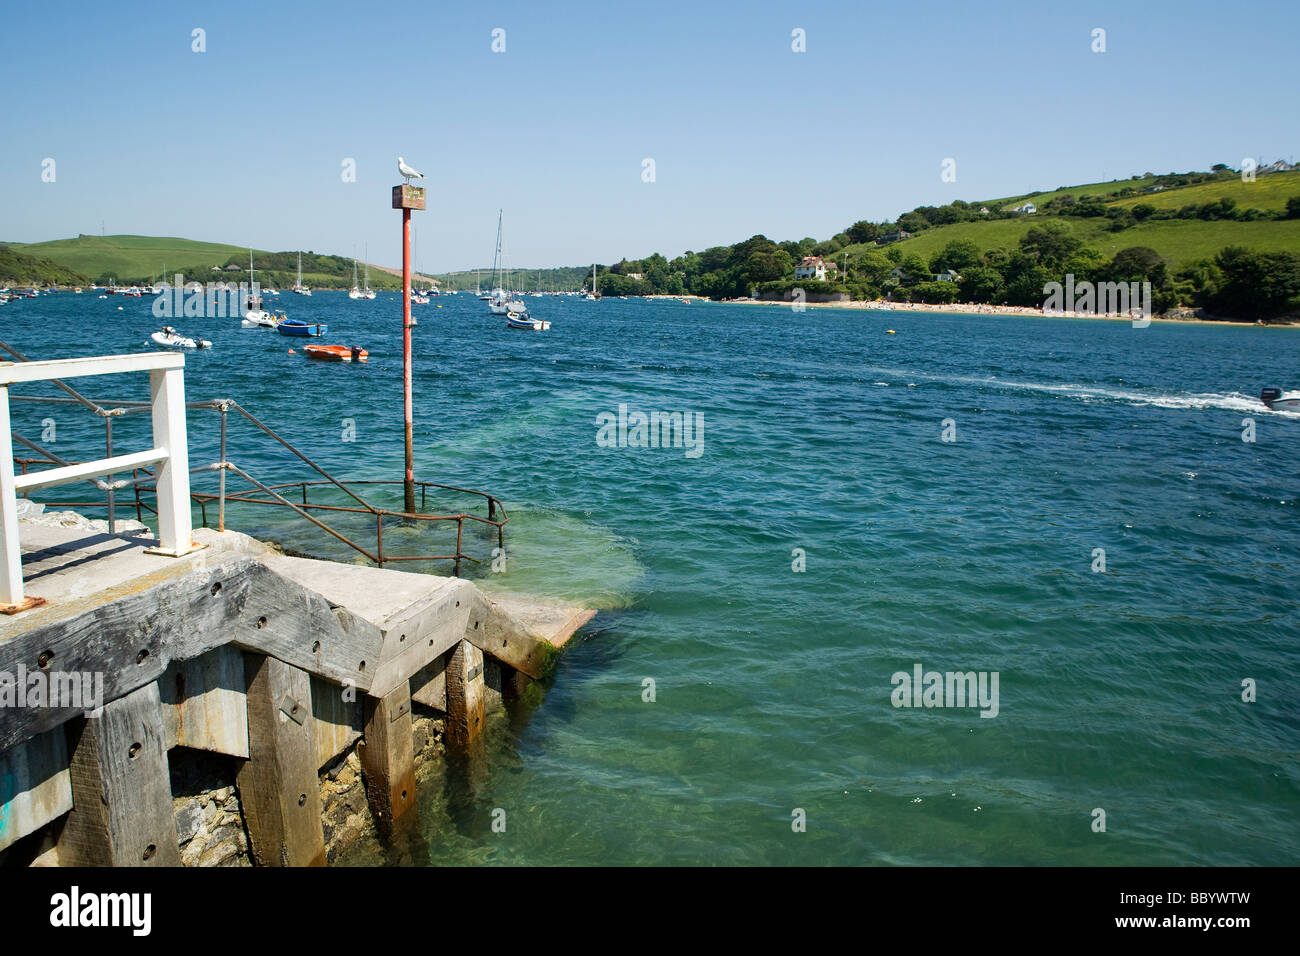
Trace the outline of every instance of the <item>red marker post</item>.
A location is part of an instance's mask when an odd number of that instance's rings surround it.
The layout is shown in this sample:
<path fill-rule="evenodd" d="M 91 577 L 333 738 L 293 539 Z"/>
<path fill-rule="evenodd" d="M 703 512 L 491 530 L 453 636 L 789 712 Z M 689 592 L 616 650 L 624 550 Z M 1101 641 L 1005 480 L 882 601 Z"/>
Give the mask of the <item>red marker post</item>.
<path fill-rule="evenodd" d="M 404 415 L 405 440 L 404 511 L 408 513 L 415 513 L 415 493 L 413 459 L 413 417 L 411 323 L 411 283 L 412 275 L 411 252 L 411 211 L 426 209 L 425 188 L 402 185 L 392 188 L 392 208 L 402 210 L 403 286 L 402 302 L 403 312 Z"/>

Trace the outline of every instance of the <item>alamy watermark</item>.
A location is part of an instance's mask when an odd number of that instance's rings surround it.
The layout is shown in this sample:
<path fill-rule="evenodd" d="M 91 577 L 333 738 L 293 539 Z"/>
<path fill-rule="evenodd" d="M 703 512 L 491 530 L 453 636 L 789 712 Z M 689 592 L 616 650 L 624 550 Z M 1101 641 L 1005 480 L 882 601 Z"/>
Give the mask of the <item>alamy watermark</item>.
<path fill-rule="evenodd" d="M 185 283 L 182 275 L 176 274 L 174 286 L 163 281 L 153 288 L 157 294 L 152 307 L 153 315 L 158 318 L 214 318 L 237 317 L 245 315 L 249 301 L 260 299 L 260 284 L 255 281 L 250 285 L 243 283 L 209 283 L 205 286 L 197 281 Z"/>
<path fill-rule="evenodd" d="M 999 712 L 999 672 L 952 672 L 924 671 L 922 664 L 915 663 L 912 672 L 899 671 L 890 676 L 894 689 L 891 693 L 891 702 L 895 708 L 952 708 L 979 707 L 981 718 L 995 718 Z"/>
<path fill-rule="evenodd" d="M 699 458 L 703 453 L 703 439 L 704 425 L 702 412 L 629 411 L 627 403 L 620 403 L 617 412 L 603 411 L 596 416 L 595 422 L 597 426 L 596 444 L 603 448 L 683 448 L 685 458 Z"/>
<path fill-rule="evenodd" d="M 1047 297 L 1042 308 L 1044 312 L 1072 312 L 1083 315 L 1115 315 L 1132 317 L 1134 328 L 1148 327 L 1151 316 L 1151 282 L 1105 282 L 1095 283 L 1086 280 L 1076 283 L 1073 274 L 1067 274 L 1065 283 L 1049 282 L 1044 285 L 1043 292 Z"/>
<path fill-rule="evenodd" d="M 104 674 L 100 672 L 69 672 L 53 671 L 42 668 L 30 672 L 21 662 L 16 673 L 0 670 L 0 710 L 26 708 L 76 709 L 89 713 L 101 710 L 104 700 Z"/>

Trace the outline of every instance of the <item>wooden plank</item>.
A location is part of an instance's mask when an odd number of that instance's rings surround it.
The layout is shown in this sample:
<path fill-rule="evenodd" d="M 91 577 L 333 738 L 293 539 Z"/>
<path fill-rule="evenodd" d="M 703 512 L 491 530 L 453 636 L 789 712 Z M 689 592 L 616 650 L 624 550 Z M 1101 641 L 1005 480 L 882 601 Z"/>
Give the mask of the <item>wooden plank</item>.
<path fill-rule="evenodd" d="M 444 654 L 426 665 L 413 676 L 410 682 L 412 700 L 420 704 L 445 713 L 447 708 L 446 666 L 448 655 Z"/>
<path fill-rule="evenodd" d="M 346 688 L 313 675 L 311 681 L 312 711 L 315 721 L 316 765 L 318 769 L 324 767 L 361 737 L 363 728 L 363 706 L 356 688 Z"/>
<path fill-rule="evenodd" d="M 408 683 L 417 672 L 449 652 L 464 636 L 471 610 L 476 603 L 477 588 L 469 581 L 450 581 L 437 592 L 417 601 L 385 620 L 381 626 L 385 639 L 380 665 L 370 689 L 372 696 L 383 696 L 400 684 Z"/>
<path fill-rule="evenodd" d="M 244 758 L 248 757 L 247 711 L 244 696 L 243 654 L 231 645 L 224 645 L 188 661 L 173 661 L 159 680 L 167 747 L 182 746 Z"/>
<path fill-rule="evenodd" d="M 368 802 L 380 831 L 389 835 L 415 807 L 415 776 L 410 697 L 408 685 L 403 684 L 382 698 L 365 697 L 366 720 L 362 744 L 359 749 Z"/>
<path fill-rule="evenodd" d="M 256 562 L 247 575 L 249 590 L 244 612 L 234 631 L 234 642 L 242 648 L 271 656 L 337 684 L 353 684 L 362 692 L 370 689 L 383 647 L 383 636 L 379 628 L 342 607 L 336 607 L 320 595 Z"/>
<path fill-rule="evenodd" d="M 267 655 L 245 654 L 244 666 L 247 684 L 249 756 L 236 775 L 254 860 L 262 866 L 292 866 L 325 865 L 325 856 L 309 675 L 304 671 Z"/>
<path fill-rule="evenodd" d="M 37 471 L 15 476 L 14 487 L 17 493 L 27 493 L 77 481 L 113 474 L 129 472 L 137 468 L 149 467 L 167 459 L 167 452 L 159 447 L 150 450 L 82 463 Z"/>
<path fill-rule="evenodd" d="M 553 667 L 556 650 L 549 642 L 525 629 L 497 602 L 480 593 L 470 613 L 464 638 L 485 652 L 534 678 L 545 677 Z"/>
<path fill-rule="evenodd" d="M 0 360 L 0 384 L 26 382 L 159 369 L 180 369 L 184 367 L 184 355 L 172 352 L 156 352 L 119 355 L 93 356 L 79 358 L 35 361 L 15 363 Z"/>
<path fill-rule="evenodd" d="M 447 704 L 446 739 L 448 746 L 463 749 L 468 748 L 480 735 L 484 727 L 486 695 L 483 652 L 475 645 L 466 640 L 460 642 L 450 655 L 446 670 Z"/>
<path fill-rule="evenodd" d="M 72 795 L 65 733 L 61 727 L 36 736 L 0 754 L 0 851 L 72 809 Z"/>
<path fill-rule="evenodd" d="M 63 866 L 181 866 L 173 807 L 159 693 L 156 683 L 150 683 L 104 705 L 99 716 L 82 718 L 70 723 L 68 736 L 73 807 L 60 834 L 58 856 Z"/>
<path fill-rule="evenodd" d="M 43 660 L 60 673 L 103 674 L 104 699 L 113 700 L 159 679 L 173 659 L 192 659 L 228 641 L 243 610 L 251 579 L 246 572 L 256 564 L 249 557 L 239 556 L 213 564 L 161 559 L 157 570 L 112 588 L 69 602 L 67 617 L 47 620 L 0 643 L 0 672 L 16 674 L 21 666 L 33 673 Z M 0 751 L 81 715 L 83 709 L 75 707 L 14 708 L 0 723 Z"/>

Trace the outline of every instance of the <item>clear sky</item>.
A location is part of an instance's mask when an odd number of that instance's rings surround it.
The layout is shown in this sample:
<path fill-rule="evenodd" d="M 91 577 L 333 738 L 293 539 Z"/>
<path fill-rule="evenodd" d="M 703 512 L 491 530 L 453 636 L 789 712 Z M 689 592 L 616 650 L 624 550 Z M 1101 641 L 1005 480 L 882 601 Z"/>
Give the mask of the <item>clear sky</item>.
<path fill-rule="evenodd" d="M 491 264 L 498 206 L 505 209 L 507 249 L 514 267 L 607 262 L 735 242 L 760 232 L 774 239 L 827 238 L 855 220 L 892 218 L 916 205 L 991 198 L 1088 181 L 1296 156 L 1300 124 L 1297 74 L 1300 2 L 1030 2 L 959 0 L 830 4 L 674 2 L 364 4 L 331 2 L 68 3 L 6 0 L 0 11 L 0 63 L 4 116 L 0 162 L 0 240 L 35 241 L 99 232 L 180 236 L 278 250 L 307 249 L 400 262 L 398 214 L 389 207 L 397 154 L 426 174 L 430 209 L 416 215 L 419 267 L 429 272 Z M 1105 29 L 1106 53 L 1092 53 L 1094 27 Z M 205 30 L 206 53 L 192 52 L 194 28 Z M 55 159 L 55 183 L 41 182 L 44 159 Z M 806 53 L 792 52 L 794 29 L 806 31 Z M 956 183 L 940 180 L 946 158 L 955 159 Z M 344 160 L 356 162 L 356 183 L 341 180 Z M 505 53 L 491 51 L 496 28 L 505 30 Z M 654 159 L 655 182 L 642 181 L 646 158 Z"/>

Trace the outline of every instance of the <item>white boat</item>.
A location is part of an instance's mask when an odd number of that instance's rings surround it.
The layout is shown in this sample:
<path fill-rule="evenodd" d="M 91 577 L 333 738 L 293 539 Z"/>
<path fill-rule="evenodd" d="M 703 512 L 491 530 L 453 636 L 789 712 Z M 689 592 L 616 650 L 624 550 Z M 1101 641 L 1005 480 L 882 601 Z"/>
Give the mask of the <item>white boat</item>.
<path fill-rule="evenodd" d="M 367 262 L 365 264 L 363 286 L 361 297 L 367 300 L 375 300 L 378 294 L 368 286 L 368 246 L 367 244 L 366 249 Z"/>
<path fill-rule="evenodd" d="M 593 262 L 592 279 L 592 291 L 583 296 L 585 301 L 598 301 L 600 297 L 597 284 L 596 266 Z"/>
<path fill-rule="evenodd" d="M 507 327 L 513 329 L 542 331 L 550 329 L 550 322 L 546 320 L 536 319 L 530 316 L 526 311 L 522 312 L 510 311 L 507 315 Z"/>
<path fill-rule="evenodd" d="M 182 336 L 172 327 L 167 326 L 152 334 L 150 338 L 155 344 L 171 348 L 194 349 L 204 349 L 211 348 L 212 344 L 209 340 L 198 340 Z"/>
<path fill-rule="evenodd" d="M 262 301 L 260 297 L 255 295 L 250 295 L 247 300 L 245 313 L 240 325 L 245 328 L 257 327 L 263 325 L 271 320 L 271 314 L 262 308 Z M 249 252 L 250 266 L 250 288 L 255 287 L 255 279 L 252 248 Z"/>
<path fill-rule="evenodd" d="M 1277 410 L 1293 412 L 1300 412 L 1300 391 L 1293 391 L 1285 392 L 1281 389 L 1276 387 L 1267 387 L 1262 390 L 1260 398 L 1262 403 L 1271 410 Z"/>
<path fill-rule="evenodd" d="M 363 294 L 357 282 L 357 263 L 354 257 L 354 281 L 348 293 L 348 297 L 353 300 L 358 300 L 363 298 Z"/>
<path fill-rule="evenodd" d="M 493 268 L 496 278 L 496 282 L 488 297 L 489 310 L 493 314 L 526 313 L 526 306 L 518 296 L 506 291 L 505 287 L 508 283 L 508 273 L 505 271 L 502 252 L 502 213 L 499 209 L 498 231 Z"/>
<path fill-rule="evenodd" d="M 245 329 L 262 328 L 275 328 L 286 319 L 287 315 L 283 312 L 270 313 L 264 310 L 249 311 L 241 321 L 241 327 Z"/>
<path fill-rule="evenodd" d="M 298 253 L 298 271 L 297 280 L 290 290 L 297 294 L 311 296 L 311 290 L 302 283 L 302 259 L 301 252 Z"/>

